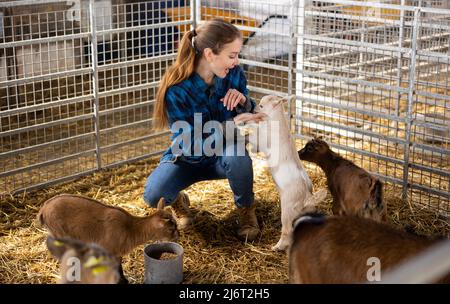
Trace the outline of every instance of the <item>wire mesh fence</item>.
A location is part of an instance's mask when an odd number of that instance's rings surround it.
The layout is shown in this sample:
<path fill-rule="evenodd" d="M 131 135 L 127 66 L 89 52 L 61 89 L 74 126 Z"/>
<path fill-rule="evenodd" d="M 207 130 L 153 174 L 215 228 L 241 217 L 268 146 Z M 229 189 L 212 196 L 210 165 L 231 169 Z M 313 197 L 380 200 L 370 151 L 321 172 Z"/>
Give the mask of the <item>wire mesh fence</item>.
<path fill-rule="evenodd" d="M 321 136 L 340 152 L 375 174 L 396 185 L 410 201 L 427 205 L 443 212 L 449 212 L 450 165 L 449 160 L 450 117 L 449 110 L 449 70 L 450 8 L 447 1 L 410 1 L 282 0 L 275 3 L 264 0 L 232 0 L 194 1 L 174 0 L 152 1 L 114 0 L 26 1 L 0 1 L 0 192 L 4 193 L 43 186 L 53 182 L 65 180 L 103 168 L 161 153 L 168 144 L 168 132 L 156 132 L 152 127 L 152 112 L 156 91 L 163 73 L 175 58 L 179 41 L 186 30 L 209 19 L 220 17 L 236 25 L 244 37 L 241 59 L 252 95 L 257 98 L 265 94 L 292 95 L 297 97 L 288 108 L 296 136 L 303 141 L 313 136 Z"/>
<path fill-rule="evenodd" d="M 448 86 L 449 33 L 446 25 L 450 19 L 446 1 L 403 1 L 300 1 L 298 36 L 296 73 L 301 76 L 297 77 L 296 88 L 297 101 L 296 118 L 296 132 L 300 138 L 307 138 L 312 135 L 324 137 L 335 148 L 375 174 L 399 186 L 405 198 L 409 192 L 411 201 L 427 205 L 443 212 L 449 212 L 449 151 L 448 146 L 450 121 L 447 92 Z"/>

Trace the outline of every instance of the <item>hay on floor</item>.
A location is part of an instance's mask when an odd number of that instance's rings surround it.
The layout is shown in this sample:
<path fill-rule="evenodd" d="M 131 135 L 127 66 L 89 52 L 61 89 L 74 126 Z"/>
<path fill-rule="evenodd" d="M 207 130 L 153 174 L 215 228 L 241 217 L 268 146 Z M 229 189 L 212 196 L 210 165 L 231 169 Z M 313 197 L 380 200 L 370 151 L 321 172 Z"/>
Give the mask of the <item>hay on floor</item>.
<path fill-rule="evenodd" d="M 280 217 L 279 196 L 270 174 L 261 161 L 254 160 L 255 180 L 255 192 L 257 204 L 257 214 L 262 230 L 260 238 L 251 243 L 243 243 L 236 238 L 237 219 L 232 197 L 232 193 L 226 180 L 219 180 L 196 183 L 187 190 L 196 216 L 195 225 L 188 230 L 181 232 L 180 243 L 185 249 L 184 267 L 184 283 L 287 283 L 287 254 L 274 252 L 270 249 L 278 240 L 281 228 Z M 56 261 L 52 258 L 45 245 L 46 231 L 36 225 L 35 217 L 43 202 L 57 194 L 70 193 L 85 195 L 112 205 L 123 207 L 131 213 L 142 216 L 154 211 L 143 202 L 142 196 L 146 178 L 157 165 L 157 160 L 153 159 L 102 171 L 66 184 L 49 187 L 43 190 L 3 198 L 0 204 L 0 283 L 56 283 L 59 267 Z M 385 190 L 385 199 L 388 205 L 389 220 L 396 226 L 413 228 L 417 233 L 427 235 L 449 235 L 450 231 L 448 220 L 427 209 L 412 208 L 401 201 L 397 195 L 399 189 L 388 185 Z M 124 267 L 125 273 L 131 283 L 142 283 L 144 279 L 144 271 L 143 244 L 124 257 Z M 306 164 L 306 168 L 313 182 L 315 191 L 326 186 L 326 180 L 322 172 L 313 165 Z M 331 197 L 330 194 L 321 204 L 319 209 L 331 215 Z"/>

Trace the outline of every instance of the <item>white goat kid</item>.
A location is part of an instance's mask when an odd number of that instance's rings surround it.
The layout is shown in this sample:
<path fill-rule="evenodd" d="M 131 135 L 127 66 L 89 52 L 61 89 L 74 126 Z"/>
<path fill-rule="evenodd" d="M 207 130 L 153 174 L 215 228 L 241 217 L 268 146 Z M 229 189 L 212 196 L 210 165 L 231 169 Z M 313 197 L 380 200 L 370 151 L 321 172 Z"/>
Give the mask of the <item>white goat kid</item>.
<path fill-rule="evenodd" d="M 242 133 L 248 134 L 249 143 L 266 157 L 272 176 L 280 195 L 281 207 L 281 217 L 282 227 L 281 236 L 277 244 L 271 249 L 281 251 L 285 250 L 291 245 L 292 239 L 292 222 L 303 212 L 306 207 L 312 207 L 325 198 L 327 191 L 323 189 L 312 195 L 312 183 L 301 163 L 299 157 L 289 130 L 288 125 L 283 108 L 283 103 L 287 100 L 274 96 L 269 95 L 262 98 L 255 112 L 263 113 L 267 116 L 264 121 L 257 123 L 248 123 L 242 126 L 238 126 Z"/>

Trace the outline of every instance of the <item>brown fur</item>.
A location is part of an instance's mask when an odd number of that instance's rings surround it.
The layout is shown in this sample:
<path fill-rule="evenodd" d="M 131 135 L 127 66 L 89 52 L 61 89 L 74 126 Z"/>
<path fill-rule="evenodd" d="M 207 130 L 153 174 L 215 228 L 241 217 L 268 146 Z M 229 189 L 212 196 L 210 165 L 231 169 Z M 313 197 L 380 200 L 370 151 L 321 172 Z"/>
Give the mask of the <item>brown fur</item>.
<path fill-rule="evenodd" d="M 178 235 L 176 223 L 170 211 L 163 210 L 164 203 L 163 198 L 158 205 L 158 210 L 152 215 L 145 217 L 136 217 L 121 208 L 107 205 L 90 198 L 68 194 L 63 194 L 47 200 L 41 208 L 38 214 L 38 219 L 41 224 L 45 226 L 54 237 L 69 237 L 86 242 L 93 242 L 98 244 L 116 256 L 120 257 L 129 252 L 134 248 L 139 245 L 150 240 L 176 240 Z"/>
<path fill-rule="evenodd" d="M 305 147 L 298 152 L 300 159 L 312 162 L 320 166 L 326 175 L 329 189 L 333 197 L 333 213 L 336 215 L 355 215 L 380 221 L 386 221 L 386 206 L 382 199 L 383 191 L 383 185 L 381 181 L 371 175 L 365 170 L 357 166 L 350 161 L 345 159 L 331 150 L 325 141 L 318 139 L 313 139 L 306 144 Z"/>
<path fill-rule="evenodd" d="M 352 283 L 367 282 L 367 273 L 372 265 L 368 266 L 367 262 L 370 257 L 376 257 L 380 259 L 381 271 L 381 279 L 383 279 L 383 273 L 411 257 L 430 247 L 439 241 L 438 239 L 430 239 L 410 234 L 386 224 L 354 216 L 335 216 L 327 218 L 313 215 L 309 217 L 303 217 L 294 230 L 293 243 L 289 256 L 289 282 L 294 283 Z M 450 283 L 450 274 L 438 282 L 445 282 Z"/>

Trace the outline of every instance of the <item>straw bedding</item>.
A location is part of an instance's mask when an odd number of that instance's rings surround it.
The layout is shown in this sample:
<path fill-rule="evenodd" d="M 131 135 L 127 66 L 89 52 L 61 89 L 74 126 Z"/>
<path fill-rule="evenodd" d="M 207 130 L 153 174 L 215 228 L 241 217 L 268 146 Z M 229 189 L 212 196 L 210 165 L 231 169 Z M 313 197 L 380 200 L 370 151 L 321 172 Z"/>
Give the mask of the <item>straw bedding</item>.
<path fill-rule="evenodd" d="M 270 249 L 278 240 L 281 228 L 279 198 L 278 193 L 268 170 L 262 161 L 254 159 L 255 178 L 254 189 L 257 205 L 257 214 L 262 231 L 259 238 L 251 243 L 240 242 L 236 237 L 237 219 L 232 198 L 232 193 L 226 180 L 217 180 L 198 183 L 187 189 L 195 216 L 195 225 L 191 228 L 181 232 L 180 243 L 184 248 L 184 283 L 288 283 L 287 257 L 285 253 L 274 252 Z M 48 251 L 45 245 L 46 231 L 39 227 L 35 221 L 36 214 L 44 201 L 57 194 L 68 193 L 85 195 L 124 208 L 134 215 L 144 216 L 154 211 L 143 202 L 142 195 L 146 178 L 157 165 L 157 158 L 106 170 L 65 184 L 49 187 L 39 191 L 1 198 L 0 209 L 0 283 L 56 283 L 59 267 Z M 426 208 L 412 207 L 397 197 L 398 189 L 392 186 L 385 186 L 385 194 L 390 222 L 399 227 L 410 227 L 420 234 L 429 235 L 450 235 L 450 226 L 447 219 Z M 124 257 L 124 271 L 131 283 L 142 283 L 144 279 L 144 271 L 143 244 Z M 326 186 L 326 180 L 322 172 L 315 165 L 304 164 L 313 182 L 315 191 Z M 325 201 L 321 203 L 320 210 L 331 215 L 331 197 L 329 194 Z"/>

